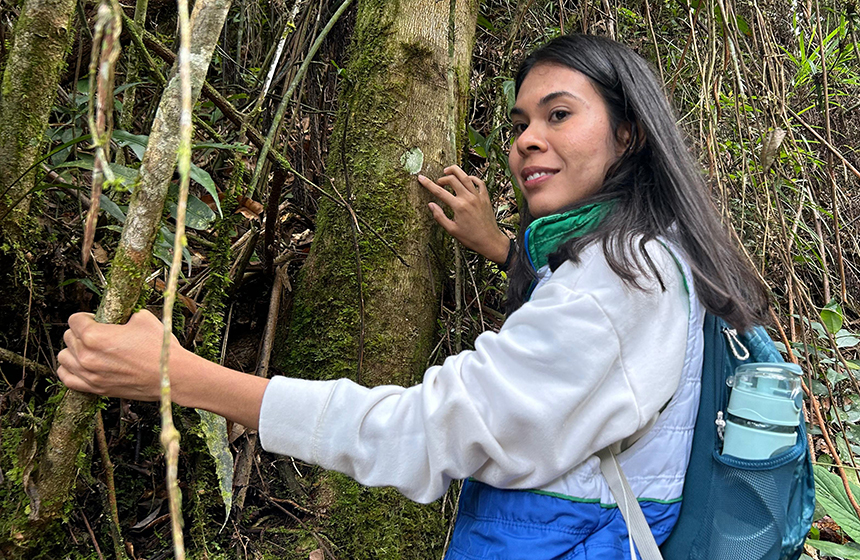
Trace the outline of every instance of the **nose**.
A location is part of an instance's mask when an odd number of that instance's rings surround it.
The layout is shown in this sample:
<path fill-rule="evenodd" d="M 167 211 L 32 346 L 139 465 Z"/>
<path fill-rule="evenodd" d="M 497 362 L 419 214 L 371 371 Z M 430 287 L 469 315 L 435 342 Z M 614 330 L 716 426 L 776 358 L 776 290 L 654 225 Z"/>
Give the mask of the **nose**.
<path fill-rule="evenodd" d="M 530 123 L 517 138 L 515 144 L 516 149 L 524 156 L 528 153 L 537 151 L 541 152 L 547 150 L 547 144 L 544 132 L 541 128 L 539 123 Z"/>

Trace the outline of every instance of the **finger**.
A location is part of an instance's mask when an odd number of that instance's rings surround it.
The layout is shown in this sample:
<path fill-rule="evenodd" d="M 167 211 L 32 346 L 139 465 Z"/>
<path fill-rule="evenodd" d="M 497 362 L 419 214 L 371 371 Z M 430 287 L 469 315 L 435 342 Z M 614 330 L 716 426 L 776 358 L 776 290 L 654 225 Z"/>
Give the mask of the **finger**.
<path fill-rule="evenodd" d="M 100 324 L 95 322 L 93 313 L 75 313 L 69 317 L 68 322 L 69 328 L 80 341 L 88 346 L 87 341 L 93 337 L 92 329 Z"/>
<path fill-rule="evenodd" d="M 75 374 L 63 366 L 60 366 L 57 371 L 58 376 L 63 384 L 70 389 L 80 392 L 93 393 L 99 394 L 95 387 L 91 385 L 85 377 Z"/>
<path fill-rule="evenodd" d="M 65 367 L 68 371 L 76 366 L 77 361 L 72 351 L 67 348 L 62 350 L 61 350 L 57 356 L 57 361 L 61 367 Z"/>
<path fill-rule="evenodd" d="M 465 186 L 472 187 L 472 193 L 475 189 L 480 190 L 480 185 L 484 182 L 476 177 L 467 175 L 459 166 L 451 166 L 445 169 L 445 172 L 456 177 Z"/>
<path fill-rule="evenodd" d="M 71 329 L 72 328 L 88 324 L 94 321 L 94 314 L 85 312 L 79 312 L 72 314 L 69 318 L 68 323 Z"/>
<path fill-rule="evenodd" d="M 442 209 L 436 204 L 431 202 L 428 205 L 433 217 L 441 227 L 446 230 L 449 234 L 454 235 L 453 231 L 456 229 L 456 223 L 447 217 Z"/>
<path fill-rule="evenodd" d="M 453 203 L 456 203 L 456 196 L 451 193 L 444 188 L 423 175 L 418 175 L 419 183 L 433 195 L 439 199 L 443 203 L 449 206 Z"/>
<path fill-rule="evenodd" d="M 79 351 L 80 340 L 71 329 L 67 329 L 63 335 L 63 339 L 67 350 L 75 356 Z"/>
<path fill-rule="evenodd" d="M 135 322 L 139 322 L 143 324 L 150 324 L 155 325 L 155 323 L 161 324 L 161 320 L 146 308 L 143 308 L 133 314 L 128 323 Z"/>
<path fill-rule="evenodd" d="M 487 193 L 486 185 L 484 181 L 479 177 L 470 175 L 469 178 L 476 187 L 479 193 L 482 194 Z"/>
<path fill-rule="evenodd" d="M 466 196 L 474 195 L 475 190 L 470 181 L 466 180 L 465 182 L 459 177 L 453 174 L 447 174 L 436 180 L 441 185 L 446 185 L 451 187 L 456 195 L 461 197 Z"/>

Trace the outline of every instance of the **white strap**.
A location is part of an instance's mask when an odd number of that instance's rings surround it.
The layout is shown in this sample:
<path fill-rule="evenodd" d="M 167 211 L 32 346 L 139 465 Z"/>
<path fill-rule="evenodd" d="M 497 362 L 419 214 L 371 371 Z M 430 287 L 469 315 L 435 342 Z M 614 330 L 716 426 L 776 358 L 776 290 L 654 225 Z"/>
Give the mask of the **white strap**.
<path fill-rule="evenodd" d="M 630 550 L 631 560 L 636 560 L 634 549 L 634 542 L 642 560 L 663 560 L 662 556 L 640 506 L 614 454 L 608 447 L 596 453 L 600 460 L 600 468 L 614 497 L 628 529 L 628 537 L 630 541 Z"/>

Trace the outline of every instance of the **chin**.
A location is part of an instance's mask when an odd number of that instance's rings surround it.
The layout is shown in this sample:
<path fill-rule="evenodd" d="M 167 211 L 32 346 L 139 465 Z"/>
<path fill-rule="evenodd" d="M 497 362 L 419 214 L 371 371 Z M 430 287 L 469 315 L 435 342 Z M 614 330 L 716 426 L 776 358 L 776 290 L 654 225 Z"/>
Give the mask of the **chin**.
<path fill-rule="evenodd" d="M 532 218 L 536 219 L 552 215 L 560 212 L 564 209 L 560 208 L 545 208 L 538 205 L 536 207 L 530 204 L 529 205 L 529 212 Z"/>

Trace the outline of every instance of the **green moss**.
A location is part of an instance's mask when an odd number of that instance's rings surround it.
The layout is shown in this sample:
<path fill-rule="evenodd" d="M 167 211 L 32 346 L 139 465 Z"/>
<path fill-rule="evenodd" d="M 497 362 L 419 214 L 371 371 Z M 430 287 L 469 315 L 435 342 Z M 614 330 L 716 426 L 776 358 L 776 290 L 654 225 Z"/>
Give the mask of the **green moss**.
<path fill-rule="evenodd" d="M 339 192 L 352 200 L 353 208 L 394 247 L 409 248 L 418 217 L 404 193 L 412 179 L 398 164 L 404 148 L 389 129 L 392 114 L 397 112 L 407 95 L 402 82 L 392 70 L 403 62 L 399 50 L 407 49 L 410 60 L 427 58 L 428 49 L 409 44 L 398 45 L 391 39 L 391 19 L 396 10 L 383 2 L 366 2 L 361 9 L 352 45 L 362 46 L 352 57 L 346 68 L 347 81 L 341 96 L 341 109 L 331 142 L 327 168 Z M 360 324 L 359 295 L 351 217 L 341 206 L 325 201 L 319 210 L 312 262 L 303 272 L 293 310 L 291 332 L 287 347 L 291 350 L 279 360 L 291 374 L 304 377 L 329 379 L 356 376 Z M 387 282 L 381 277 L 394 268 L 403 266 L 376 237 L 363 228 L 358 240 L 362 267 L 364 301 L 369 303 L 365 324 L 373 325 L 373 302 L 386 298 Z M 376 351 L 370 336 L 365 342 L 365 354 L 373 364 L 373 357 L 395 348 L 394 356 L 403 354 L 393 339 L 378 346 L 381 352 Z M 384 329 L 388 338 L 413 337 L 411 329 Z M 405 363 L 406 371 L 400 370 L 401 378 L 392 381 L 406 383 L 414 379 L 415 367 Z M 390 375 L 396 368 L 387 368 L 379 377 Z M 326 278 L 324 283 L 315 282 L 320 277 Z"/>
<path fill-rule="evenodd" d="M 329 511 L 331 522 L 329 533 L 339 545 L 338 556 L 357 560 L 372 559 L 395 560 L 437 558 L 441 557 L 450 516 L 440 515 L 441 506 L 439 502 L 424 505 L 406 500 L 393 488 L 371 488 L 363 487 L 344 475 L 333 473 L 327 473 L 325 484 L 330 485 L 333 503 Z"/>
<path fill-rule="evenodd" d="M 64 533 L 62 523 L 53 523 L 34 527 L 29 518 L 31 511 L 31 498 L 25 493 L 23 477 L 26 471 L 31 478 L 37 476 L 33 461 L 37 460 L 36 456 L 30 457 L 29 452 L 44 448 L 47 431 L 47 422 L 42 422 L 34 426 L 18 426 L 10 425 L 10 418 L 1 418 L 0 465 L 4 478 L 0 488 L 0 558 L 15 560 L 19 559 L 38 560 L 57 558 L 67 547 L 67 537 Z M 72 555 L 68 557 L 76 559 L 80 557 Z"/>

